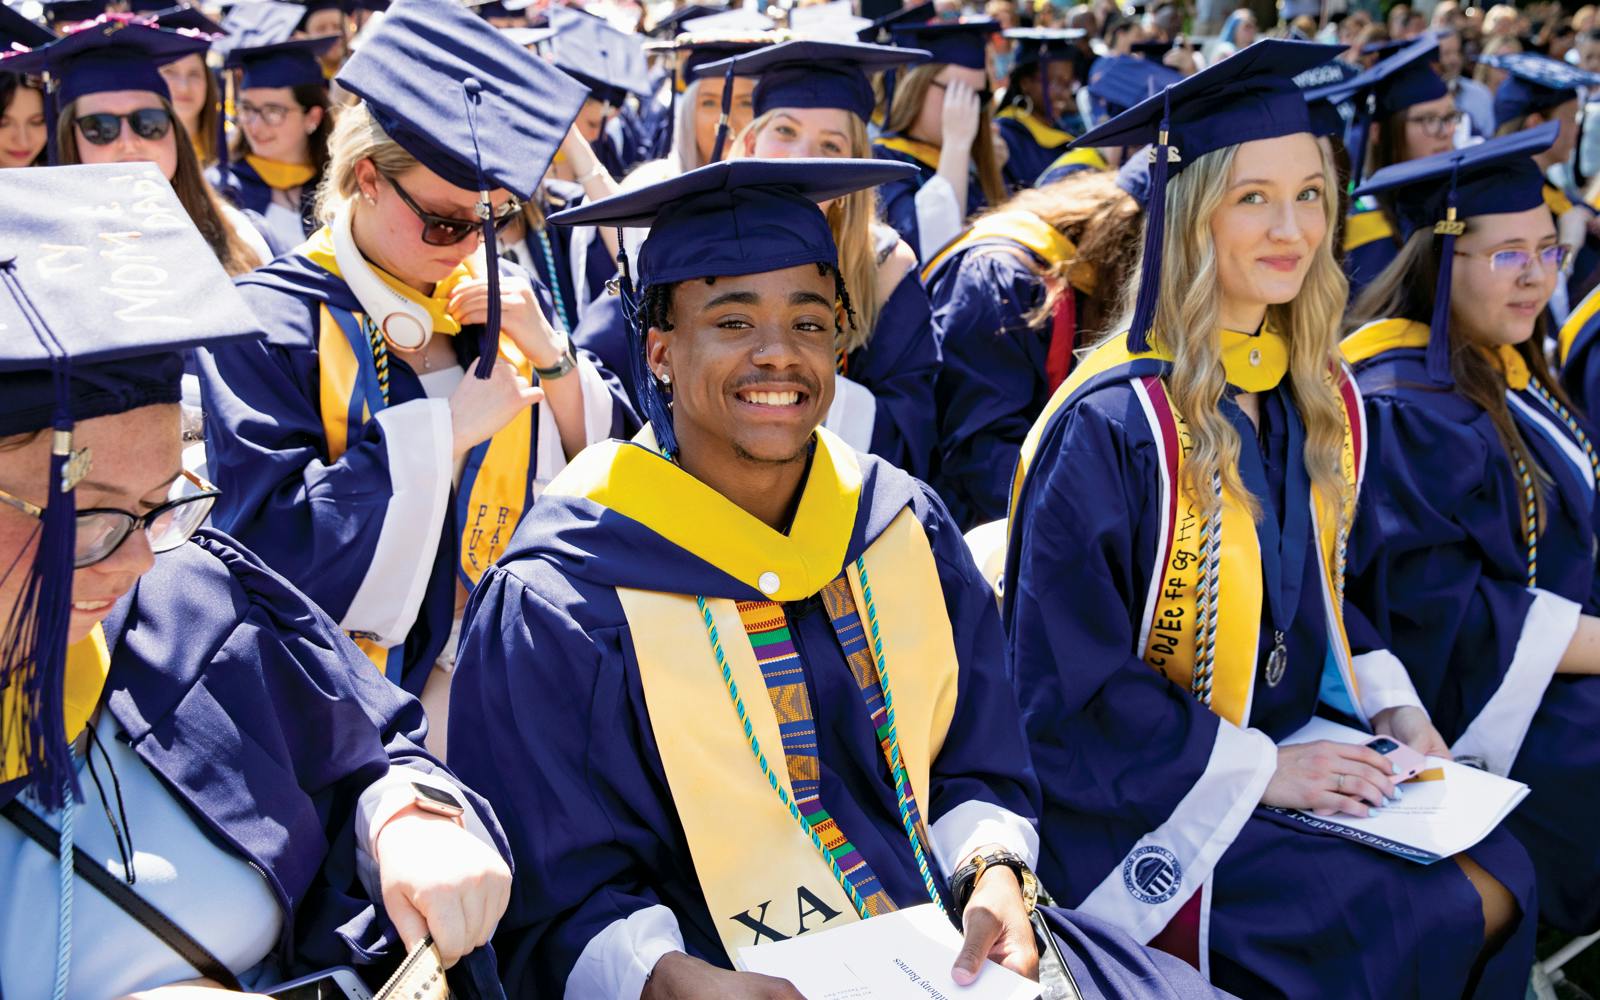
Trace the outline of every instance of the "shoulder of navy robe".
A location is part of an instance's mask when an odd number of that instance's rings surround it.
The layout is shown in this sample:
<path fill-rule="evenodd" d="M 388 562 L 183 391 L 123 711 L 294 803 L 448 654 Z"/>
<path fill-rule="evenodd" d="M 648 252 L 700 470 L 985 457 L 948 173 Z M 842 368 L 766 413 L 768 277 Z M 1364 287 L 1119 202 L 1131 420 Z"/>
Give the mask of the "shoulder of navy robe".
<path fill-rule="evenodd" d="M 420 704 L 385 681 L 331 620 L 290 584 L 221 532 L 202 528 L 192 543 L 161 555 L 105 623 L 112 658 L 105 700 L 136 753 L 186 803 L 208 833 L 259 867 L 286 914 L 277 953 L 295 975 L 338 964 L 392 962 L 404 952 L 357 878 L 354 815 L 360 793 L 395 765 L 425 773 L 450 774 L 421 747 L 426 723 Z M 485 800 L 463 787 L 502 853 L 509 857 L 506 842 Z M 485 948 L 462 969 L 487 986 L 494 986 L 492 955 Z"/>
<path fill-rule="evenodd" d="M 1600 336 L 1600 311 L 1594 310 L 1595 303 L 1600 301 L 1600 289 L 1590 291 L 1583 301 L 1577 304 L 1561 330 L 1560 359 L 1560 381 L 1568 396 L 1586 414 L 1592 418 L 1600 401 L 1600 352 L 1594 348 Z"/>
<path fill-rule="evenodd" d="M 1481 940 L 1481 908 L 1474 890 L 1454 865 L 1419 866 L 1353 843 L 1304 831 L 1255 808 L 1277 760 L 1273 744 L 1308 722 L 1318 703 L 1328 646 L 1318 559 L 1307 541 L 1301 590 L 1286 638 L 1289 667 L 1279 686 L 1266 683 L 1260 654 L 1246 729 L 1226 721 L 1145 663 L 1138 649 L 1162 520 L 1158 452 L 1135 382 L 1115 372 L 1089 384 L 1046 423 L 1012 520 L 1004 594 L 1009 660 L 1044 797 L 1040 876 L 1059 901 L 1093 917 L 1111 920 L 1144 943 L 1163 932 L 1169 921 L 1155 908 L 1165 897 L 1143 891 L 1128 873 L 1141 858 L 1171 856 L 1170 879 L 1199 900 L 1200 962 L 1214 984 L 1242 996 L 1457 995 L 1472 975 Z M 1241 472 L 1263 505 L 1263 532 L 1282 515 L 1290 461 L 1287 428 L 1296 417 L 1284 387 L 1260 394 L 1262 438 L 1254 459 L 1256 435 L 1237 407 L 1225 401 L 1222 412 L 1242 435 Z M 1473 852 L 1527 907 L 1533 899 L 1527 857 L 1512 838 L 1497 835 Z M 1488 997 L 1521 986 L 1535 922 L 1522 921 L 1517 939 L 1490 962 Z M 1426 972 L 1411 967 L 1420 948 L 1439 958 Z M 1264 606 L 1263 641 L 1273 632 Z"/>
<path fill-rule="evenodd" d="M 914 267 L 906 272 L 879 312 L 876 326 L 866 346 L 849 354 L 845 374 L 873 393 L 876 411 L 869 451 L 924 481 L 931 475 L 937 439 L 934 387 L 942 356 L 932 322 L 927 294 Z"/>
<path fill-rule="evenodd" d="M 547 226 L 540 232 L 526 232 L 525 238 L 532 260 L 520 262 L 536 273 L 543 284 L 560 297 L 559 305 L 551 319 L 562 319 L 569 334 L 578 325 L 592 303 L 605 292 L 606 283 L 616 274 L 616 265 L 594 227 Z M 541 187 L 545 215 L 584 204 L 586 199 L 582 187 L 577 184 L 548 178 Z M 582 253 L 581 288 L 577 284 L 580 271 L 575 253 Z"/>
<path fill-rule="evenodd" d="M 931 254 L 924 254 L 921 242 L 916 197 L 921 188 L 936 176 L 936 168 L 908 153 L 875 143 L 873 149 L 873 157 L 917 165 L 919 173 L 914 177 L 882 183 L 877 187 L 879 216 L 888 225 L 917 253 L 919 261 L 926 264 Z M 986 204 L 981 187 L 974 174 L 969 180 L 964 218 L 969 217 L 984 208 Z M 955 228 L 959 231 L 959 220 Z"/>
<path fill-rule="evenodd" d="M 1559 418 L 1530 392 L 1512 393 L 1508 402 L 1522 438 L 1540 467 L 1546 520 L 1537 545 L 1537 585 L 1530 585 L 1521 481 L 1486 412 L 1456 392 L 1442 391 L 1428 383 L 1422 349 L 1389 351 L 1361 364 L 1356 371 L 1367 401 L 1371 482 L 1363 498 L 1352 538 L 1349 595 L 1405 665 L 1435 724 L 1456 751 L 1482 757 L 1490 769 L 1528 783 L 1534 791 L 1506 823 L 1528 848 L 1538 872 L 1541 919 L 1574 934 L 1600 928 L 1600 869 L 1580 840 L 1599 818 L 1593 798 L 1570 793 L 1600 776 L 1600 753 L 1591 749 L 1584 720 L 1600 710 L 1600 678 L 1553 674 L 1580 613 L 1596 614 L 1593 472 Z"/>
<path fill-rule="evenodd" d="M 239 160 L 228 163 L 225 177 L 220 166 L 214 165 L 206 171 L 215 189 L 250 217 L 275 256 L 281 256 L 298 246 L 319 227 L 314 211 L 315 184 L 304 185 L 299 199 L 300 211 L 296 213 L 273 201 L 273 190 L 247 161 Z"/>
<path fill-rule="evenodd" d="M 958 524 L 965 529 L 1006 516 L 1011 479 L 1023 440 L 1048 398 L 1045 370 L 1050 325 L 1029 324 L 1027 317 L 1045 300 L 1046 290 L 1038 273 L 1025 261 L 1026 249 L 1007 252 L 986 244 L 956 251 L 940 264 L 928 281 L 934 325 L 945 359 L 936 386 L 940 426 L 936 485 Z"/>
<path fill-rule="evenodd" d="M 1023 122 L 1007 117 L 996 117 L 994 123 L 1008 149 L 1008 157 L 1003 171 L 1008 185 L 1013 190 L 1034 186 L 1036 181 L 1066 149 L 1066 144 L 1048 148 L 1041 145 Z"/>
<path fill-rule="evenodd" d="M 594 299 L 571 333 L 573 344 L 595 356 L 608 371 L 624 373 L 628 371 L 630 346 L 621 295 L 606 293 Z M 635 416 L 639 409 L 637 397 L 631 379 L 623 378 L 622 384 L 630 405 L 623 432 L 629 437 L 641 427 Z"/>
<path fill-rule="evenodd" d="M 408 413 L 404 405 L 426 398 L 420 381 L 407 366 L 392 360 L 389 367 L 390 407 L 361 425 L 337 460 L 330 456 L 322 414 L 318 343 L 321 305 L 357 312 L 361 307 L 343 281 L 300 255 L 291 255 L 240 278 L 237 286 L 267 332 L 267 339 L 201 355 L 210 469 L 223 494 L 212 515 L 216 523 L 253 547 L 347 629 L 378 632 L 364 623 L 351 623 L 350 612 L 375 572 L 425 588 L 413 622 L 392 621 L 401 652 L 397 682 L 417 693 L 448 637 L 454 615 L 455 563 L 460 534 L 453 502 L 438 510 L 405 501 L 419 492 L 411 481 L 432 452 L 423 446 L 435 427 L 425 414 Z M 387 548 L 404 565 L 383 567 L 374 563 L 392 507 L 425 519 L 436 514 L 439 522 L 418 525 L 409 546 L 391 533 Z M 612 397 L 612 434 L 619 433 L 626 406 L 619 382 L 601 367 L 600 372 Z M 473 361 L 478 338 L 459 335 L 453 344 L 463 364 Z M 366 605 L 385 616 L 403 603 L 399 598 Z M 532 277 L 542 309 L 553 310 L 548 291 Z M 521 268 L 504 261 L 503 273 L 525 275 Z"/>
<path fill-rule="evenodd" d="M 760 596 L 702 559 L 667 542 L 643 525 L 585 500 L 547 494 L 518 528 L 510 551 L 473 592 L 452 697 L 451 761 L 503 806 L 501 817 L 518 863 L 518 880 L 496 940 L 510 994 L 560 996 L 584 948 L 608 927 L 652 907 L 666 906 L 675 917 L 689 953 L 725 968 L 728 960 L 704 903 L 652 734 L 629 629 L 614 589 L 620 586 L 750 600 Z M 954 634 L 960 668 L 954 719 L 931 772 L 931 792 L 922 812 L 935 829 L 955 806 L 978 799 L 1030 820 L 1036 814 L 1037 790 L 1003 668 L 997 608 L 956 527 L 930 490 L 877 458 L 860 456 L 865 481 L 846 561 L 852 560 L 908 505 L 928 534 Z M 860 695 L 824 611 L 811 599 L 786 605 L 817 711 L 824 803 L 898 904 L 926 901 L 928 896 L 909 850 L 868 716 L 840 706 L 858 706 Z M 727 701 L 706 707 L 706 725 L 739 724 Z"/>
<path fill-rule="evenodd" d="M 1400 246 L 1384 213 L 1378 209 L 1354 214 L 1346 218 L 1344 240 L 1344 269 L 1350 285 L 1351 301 L 1392 262 L 1399 253 Z"/>

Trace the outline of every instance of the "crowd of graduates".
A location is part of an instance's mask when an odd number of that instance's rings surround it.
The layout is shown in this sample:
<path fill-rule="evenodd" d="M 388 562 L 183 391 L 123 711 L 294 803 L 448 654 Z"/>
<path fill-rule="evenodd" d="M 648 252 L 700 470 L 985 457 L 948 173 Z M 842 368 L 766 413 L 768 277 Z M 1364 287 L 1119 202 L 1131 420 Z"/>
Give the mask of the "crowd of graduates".
<path fill-rule="evenodd" d="M 454 995 L 638 999 L 799 997 L 790 983 L 737 969 L 741 950 L 929 904 L 961 933 L 951 975 L 969 985 L 991 960 L 1037 981 L 1046 998 L 1552 997 L 1535 938 L 1599 932 L 1600 462 L 1588 413 L 1600 403 L 1600 155 L 1588 140 L 1586 101 L 1600 102 L 1600 17 L 1593 8 L 1281 2 L 1276 10 L 1181 0 L 721 6 L 595 2 L 32 0 L 0 4 L 0 887 L 0 998 L 179 1000 L 386 979 L 412 950 L 433 947 Z M 1470 850 L 1423 865 L 1308 823 L 1404 807 L 1399 768 L 1370 745 L 1295 738 L 1318 717 L 1527 784 L 1529 797 Z"/>

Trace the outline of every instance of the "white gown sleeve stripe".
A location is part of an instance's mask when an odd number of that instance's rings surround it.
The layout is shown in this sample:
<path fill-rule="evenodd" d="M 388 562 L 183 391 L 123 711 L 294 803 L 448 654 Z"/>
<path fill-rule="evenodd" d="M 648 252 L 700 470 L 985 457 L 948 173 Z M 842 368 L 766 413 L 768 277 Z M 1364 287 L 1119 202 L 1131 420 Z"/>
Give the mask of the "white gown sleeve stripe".
<path fill-rule="evenodd" d="M 1402 662 L 1389 650 L 1383 649 L 1357 655 L 1352 658 L 1352 669 L 1356 676 L 1360 695 L 1360 708 L 1365 717 L 1370 720 L 1380 712 L 1395 707 L 1424 707 Z"/>
<path fill-rule="evenodd" d="M 935 176 L 923 185 L 913 197 L 918 225 L 919 260 L 931 262 L 941 248 L 960 234 L 965 213 L 964 208 L 956 203 L 954 190 L 944 178 Z"/>
<path fill-rule="evenodd" d="M 835 381 L 835 394 L 824 424 L 827 429 L 840 437 L 851 447 L 860 452 L 868 452 L 875 426 L 876 410 L 876 400 L 872 392 L 863 385 L 845 376 L 838 376 Z"/>
<path fill-rule="evenodd" d="M 568 1000 L 638 1000 L 655 965 L 665 954 L 686 949 L 676 916 L 667 907 L 658 904 L 636 911 L 625 918 L 614 921 L 588 942 L 568 976 L 564 996 Z"/>
<path fill-rule="evenodd" d="M 586 446 L 608 438 L 611 430 L 613 399 L 603 377 L 588 359 L 579 355 L 576 370 L 564 377 L 579 379 L 582 395 Z M 544 487 L 564 469 L 568 463 L 554 415 L 548 406 L 537 405 L 538 432 L 534 493 L 535 497 L 542 493 Z"/>

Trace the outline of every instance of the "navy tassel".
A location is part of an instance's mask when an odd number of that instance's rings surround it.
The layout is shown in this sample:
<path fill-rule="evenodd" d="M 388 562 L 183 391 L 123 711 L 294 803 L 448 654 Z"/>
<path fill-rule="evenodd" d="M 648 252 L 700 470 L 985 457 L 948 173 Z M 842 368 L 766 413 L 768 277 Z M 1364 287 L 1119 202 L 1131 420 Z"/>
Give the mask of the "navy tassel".
<path fill-rule="evenodd" d="M 642 415 L 652 428 L 659 447 L 670 460 L 677 455 L 678 446 L 673 428 L 670 407 L 662 396 L 660 387 L 646 355 L 649 317 L 644 313 L 633 283 L 623 232 L 620 227 L 617 234 L 618 250 L 618 284 L 625 327 L 632 341 L 629 353 L 629 376 L 633 382 Z"/>
<path fill-rule="evenodd" d="M 1351 192 L 1364 179 L 1367 139 L 1372 119 L 1372 108 L 1376 97 L 1368 93 L 1365 108 L 1357 108 L 1346 128 L 1346 145 L 1350 160 L 1350 170 L 1351 174 L 1350 187 Z"/>
<path fill-rule="evenodd" d="M 725 75 L 725 84 L 721 100 L 721 109 L 710 163 L 716 163 L 721 161 L 728 137 L 733 93 L 734 69 L 736 63 L 731 61 Z"/>
<path fill-rule="evenodd" d="M 60 164 L 57 127 L 60 114 L 58 84 L 47 72 L 45 82 L 45 116 L 47 128 L 47 165 L 55 166 Z"/>
<path fill-rule="evenodd" d="M 1457 172 L 1453 169 L 1447 194 L 1445 219 L 1435 224 L 1434 233 L 1440 236 L 1440 257 L 1426 357 L 1427 374 L 1432 382 L 1444 386 L 1452 386 L 1450 330 L 1450 305 L 1455 239 L 1464 232 L 1465 224 L 1457 219 Z"/>
<path fill-rule="evenodd" d="M 228 169 L 230 161 L 230 153 L 227 140 L 227 97 L 229 81 L 232 75 L 225 70 L 217 70 L 213 77 L 218 88 L 217 127 L 214 139 L 216 144 L 215 155 L 218 175 L 225 184 L 229 183 Z"/>
<path fill-rule="evenodd" d="M 476 111 L 482 88 L 481 84 L 475 77 L 467 77 L 462 83 L 466 101 L 466 116 L 474 146 L 474 157 L 480 196 L 478 211 L 481 222 L 487 274 L 488 314 L 484 330 L 480 337 L 480 354 L 473 373 L 478 379 L 488 379 L 498 358 L 501 323 L 501 296 L 495 221 L 488 183 L 483 171 L 476 126 Z"/>
<path fill-rule="evenodd" d="M 887 130 L 891 117 L 897 77 L 897 67 L 891 67 L 883 72 L 884 101 L 882 113 L 882 127 Z"/>
<path fill-rule="evenodd" d="M 1150 170 L 1149 201 L 1147 206 L 1144 248 L 1138 291 L 1128 337 L 1128 350 L 1136 354 L 1149 350 L 1149 333 L 1154 317 L 1159 291 L 1164 233 L 1165 191 L 1169 173 L 1169 161 L 1180 154 L 1169 144 L 1170 94 L 1164 97 L 1164 107 L 1157 140 L 1150 153 L 1154 158 Z"/>
<path fill-rule="evenodd" d="M 76 514 L 72 491 L 78 471 L 73 462 L 69 366 L 64 349 L 51 333 L 16 279 L 13 262 L 0 265 L 0 279 L 9 289 L 39 342 L 56 358 L 53 368 L 56 400 L 47 506 L 41 518 L 36 551 L 17 603 L 0 639 L 0 654 L 15 658 L 0 663 L 0 687 L 17 692 L 10 714 L 0 720 L 0 747 L 17 742 L 32 791 L 42 807 L 53 813 L 70 798 L 82 799 L 64 723 L 64 688 L 74 566 Z"/>

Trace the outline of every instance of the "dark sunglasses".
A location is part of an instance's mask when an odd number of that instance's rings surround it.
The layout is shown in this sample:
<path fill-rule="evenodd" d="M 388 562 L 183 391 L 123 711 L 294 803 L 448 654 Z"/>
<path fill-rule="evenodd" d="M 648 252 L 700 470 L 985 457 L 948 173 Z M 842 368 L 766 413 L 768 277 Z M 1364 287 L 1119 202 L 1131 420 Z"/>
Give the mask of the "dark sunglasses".
<path fill-rule="evenodd" d="M 115 142 L 121 134 L 123 121 L 127 122 L 135 135 L 144 140 L 157 140 L 165 137 L 170 130 L 172 122 L 170 114 L 163 108 L 145 108 L 123 115 L 108 113 L 97 113 L 81 116 L 75 119 L 75 123 L 84 139 L 93 145 L 102 146 Z"/>
<path fill-rule="evenodd" d="M 422 241 L 426 244 L 434 246 L 448 246 L 458 244 L 480 228 L 481 224 L 478 220 L 466 220 L 438 215 L 424 211 L 393 177 L 384 176 L 406 206 L 423 222 Z M 521 209 L 521 202 L 513 196 L 494 219 L 495 228 L 498 233 L 517 216 Z"/>
<path fill-rule="evenodd" d="M 135 530 L 143 530 L 153 553 L 169 552 L 185 543 L 202 524 L 220 493 L 213 485 L 185 470 L 166 502 L 141 515 L 113 508 L 94 508 L 77 511 L 74 568 L 84 568 L 109 558 Z M 0 502 L 35 518 L 42 518 L 43 508 L 0 490 Z"/>

